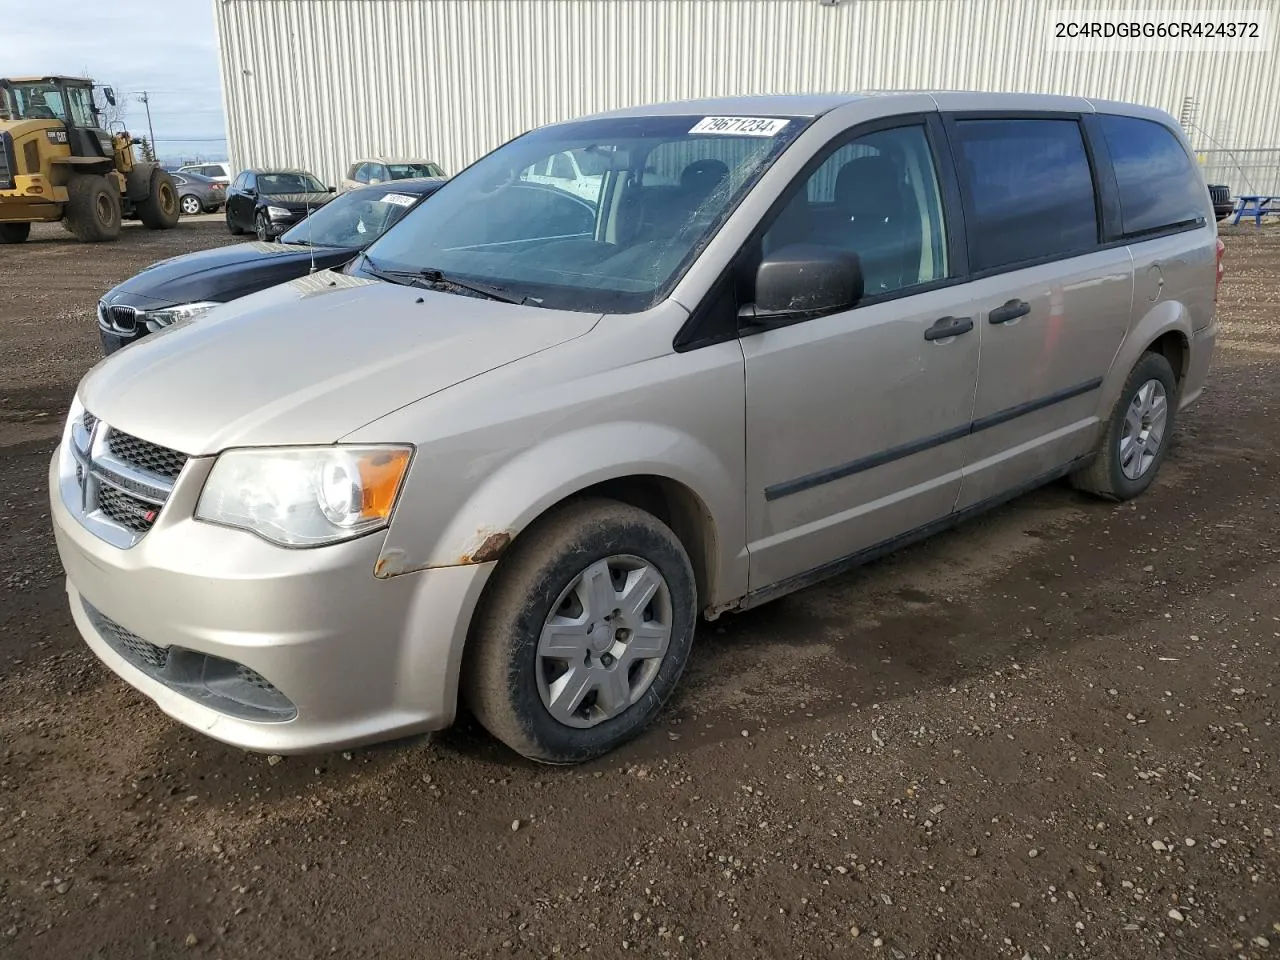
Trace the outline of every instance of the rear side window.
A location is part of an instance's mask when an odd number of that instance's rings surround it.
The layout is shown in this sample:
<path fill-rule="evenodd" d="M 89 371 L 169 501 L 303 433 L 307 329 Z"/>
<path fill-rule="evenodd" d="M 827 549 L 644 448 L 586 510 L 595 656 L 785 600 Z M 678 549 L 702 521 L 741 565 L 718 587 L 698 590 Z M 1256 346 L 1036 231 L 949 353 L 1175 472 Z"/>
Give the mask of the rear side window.
<path fill-rule="evenodd" d="M 1079 122 L 1069 119 L 981 119 L 956 122 L 958 171 L 968 202 L 966 217 L 974 270 L 994 269 L 1032 260 L 1076 255 L 1094 248 L 1098 242 L 1097 214 L 1091 171 Z"/>
<path fill-rule="evenodd" d="M 1157 122 L 1132 117 L 1101 115 L 1098 119 L 1115 172 L 1119 194 L 1123 236 L 1128 237 L 1194 223 L 1205 218 L 1204 188 L 1197 171 L 1180 143 L 1171 131 Z"/>

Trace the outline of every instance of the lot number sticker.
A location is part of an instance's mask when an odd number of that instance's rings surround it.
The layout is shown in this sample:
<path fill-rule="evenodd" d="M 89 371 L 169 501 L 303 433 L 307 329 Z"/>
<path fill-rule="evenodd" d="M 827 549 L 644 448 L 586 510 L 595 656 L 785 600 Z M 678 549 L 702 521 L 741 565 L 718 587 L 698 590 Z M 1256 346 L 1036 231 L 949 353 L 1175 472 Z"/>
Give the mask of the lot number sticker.
<path fill-rule="evenodd" d="M 380 198 L 381 202 L 389 203 L 405 207 L 412 206 L 415 201 L 415 197 L 396 193 L 389 193 L 384 195 Z"/>
<path fill-rule="evenodd" d="M 689 134 L 711 134 L 766 137 L 777 136 L 790 122 L 784 119 L 753 117 L 705 117 L 690 130 Z"/>

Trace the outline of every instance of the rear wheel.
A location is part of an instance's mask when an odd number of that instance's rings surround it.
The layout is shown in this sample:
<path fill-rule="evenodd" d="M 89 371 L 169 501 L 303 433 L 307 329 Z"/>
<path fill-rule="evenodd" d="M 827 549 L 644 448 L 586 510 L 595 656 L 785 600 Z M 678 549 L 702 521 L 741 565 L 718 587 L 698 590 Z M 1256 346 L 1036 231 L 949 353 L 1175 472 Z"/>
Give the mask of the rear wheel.
<path fill-rule="evenodd" d="M 169 175 L 161 170 L 155 170 L 151 177 L 147 196 L 137 206 L 139 218 L 149 229 L 171 229 L 177 225 L 180 213 L 177 192 Z"/>
<path fill-rule="evenodd" d="M 1140 359 L 1131 372 L 1113 411 L 1094 460 L 1070 479 L 1077 488 L 1108 499 L 1127 500 L 1137 496 L 1151 485 L 1165 457 L 1170 442 L 1177 406 L 1177 382 L 1169 361 L 1161 354 L 1147 351 Z"/>
<path fill-rule="evenodd" d="M 527 758 L 550 763 L 578 763 L 601 755 L 639 734 L 662 707 L 674 689 L 689 655 L 698 605 L 692 567 L 682 544 L 670 529 L 647 512 L 612 500 L 594 499 L 569 504 L 531 527 L 507 552 L 472 626 L 464 672 L 464 692 L 471 710 L 493 735 Z"/>
<path fill-rule="evenodd" d="M 0 223 L 0 243 L 8 244 L 21 243 L 27 240 L 30 234 L 31 224 L 25 223 Z"/>
<path fill-rule="evenodd" d="M 225 207 L 226 224 L 230 233 L 235 236 L 239 236 L 245 233 L 244 229 L 237 223 L 233 215 L 229 202 Z"/>
<path fill-rule="evenodd" d="M 189 194 L 181 197 L 180 205 L 182 214 L 189 216 L 193 216 L 201 213 L 203 208 L 200 199 L 194 195 Z"/>
<path fill-rule="evenodd" d="M 105 176 L 82 174 L 73 177 L 68 185 L 68 201 L 63 220 L 64 227 L 82 242 L 100 242 L 113 240 L 118 237 L 121 225 L 121 202 L 118 190 Z"/>

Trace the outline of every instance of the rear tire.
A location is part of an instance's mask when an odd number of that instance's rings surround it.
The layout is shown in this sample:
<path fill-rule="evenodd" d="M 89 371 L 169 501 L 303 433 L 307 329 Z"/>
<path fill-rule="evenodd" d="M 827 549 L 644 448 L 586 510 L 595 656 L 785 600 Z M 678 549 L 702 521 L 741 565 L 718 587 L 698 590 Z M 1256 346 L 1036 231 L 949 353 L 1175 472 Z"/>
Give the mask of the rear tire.
<path fill-rule="evenodd" d="M 246 231 L 236 223 L 229 204 L 225 208 L 226 223 L 229 231 L 233 236 L 242 236 Z"/>
<path fill-rule="evenodd" d="M 121 200 L 118 190 L 105 176 L 82 174 L 73 177 L 68 185 L 68 201 L 63 220 L 64 227 L 82 242 L 101 242 L 115 240 L 119 235 L 121 227 Z"/>
<path fill-rule="evenodd" d="M 192 216 L 197 215 L 203 212 L 203 207 L 199 198 L 191 194 L 181 196 L 180 201 L 181 214 L 188 216 Z"/>
<path fill-rule="evenodd" d="M 28 221 L 21 223 L 0 223 L 0 243 L 7 244 L 12 244 L 25 242 L 30 234 L 31 225 Z"/>
<path fill-rule="evenodd" d="M 1112 412 L 1094 458 L 1088 466 L 1072 475 L 1071 480 L 1076 488 L 1102 498 L 1123 501 L 1138 496 L 1152 484 L 1170 445 L 1178 401 L 1176 377 L 1170 363 L 1162 354 L 1148 352 L 1143 354 L 1131 372 Z"/>
<path fill-rule="evenodd" d="M 573 764 L 596 758 L 638 735 L 662 709 L 683 671 L 691 647 L 697 612 L 697 597 L 692 565 L 678 537 L 654 516 L 629 505 L 606 499 L 586 499 L 568 504 L 534 524 L 504 555 L 473 621 L 464 660 L 463 693 L 472 712 L 492 735 L 525 757 L 546 763 Z"/>
<path fill-rule="evenodd" d="M 151 176 L 147 196 L 137 204 L 138 217 L 148 229 L 172 229 L 178 224 L 180 213 L 177 191 L 169 175 L 161 170 L 155 170 Z"/>

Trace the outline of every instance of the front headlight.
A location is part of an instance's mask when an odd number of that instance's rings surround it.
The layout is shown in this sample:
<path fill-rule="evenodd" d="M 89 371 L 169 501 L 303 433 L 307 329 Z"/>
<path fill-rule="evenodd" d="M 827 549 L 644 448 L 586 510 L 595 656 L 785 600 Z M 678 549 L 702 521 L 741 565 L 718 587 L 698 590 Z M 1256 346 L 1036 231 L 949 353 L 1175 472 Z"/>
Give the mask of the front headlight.
<path fill-rule="evenodd" d="M 275 206 L 268 206 L 267 209 L 268 216 L 272 219 L 286 219 L 292 216 L 293 212 L 286 208 Z"/>
<path fill-rule="evenodd" d="M 148 331 L 153 333 L 180 320 L 192 320 L 204 315 L 221 304 L 214 302 L 194 302 L 152 310 L 139 310 L 137 316 L 145 325 Z"/>
<path fill-rule="evenodd" d="M 218 457 L 200 495 L 195 519 L 245 529 L 279 545 L 294 547 L 317 546 L 357 537 L 387 525 L 412 454 L 411 446 L 330 446 L 322 447 L 245 449 L 225 451 Z"/>

